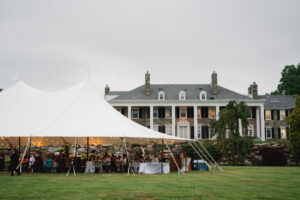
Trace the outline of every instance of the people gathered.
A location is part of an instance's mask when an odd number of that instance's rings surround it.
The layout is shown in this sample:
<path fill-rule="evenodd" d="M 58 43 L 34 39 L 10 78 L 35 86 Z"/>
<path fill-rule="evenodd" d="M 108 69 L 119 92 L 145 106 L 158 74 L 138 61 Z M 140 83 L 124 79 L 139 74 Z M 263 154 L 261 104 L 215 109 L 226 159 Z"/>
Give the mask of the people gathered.
<path fill-rule="evenodd" d="M 90 152 L 88 156 L 87 154 L 76 155 L 63 151 L 54 153 L 50 153 L 39 151 L 33 151 L 22 155 L 15 149 L 17 148 L 12 148 L 8 158 L 10 159 L 8 167 L 12 177 L 16 174 L 21 175 L 21 168 L 23 173 L 65 173 L 74 170 L 79 173 L 117 173 L 128 172 L 129 170 L 133 172 L 137 172 L 139 167 L 139 163 L 145 163 L 143 162 L 153 163 L 166 162 L 165 157 L 161 154 L 159 159 L 156 154 L 151 156 L 145 156 L 144 152 L 137 153 L 133 156 L 132 154 L 129 158 L 127 154 L 113 153 L 105 153 L 104 155 L 98 152 Z M 3 172 L 5 168 L 5 162 L 6 158 L 4 154 L 0 151 L 0 172 Z"/>

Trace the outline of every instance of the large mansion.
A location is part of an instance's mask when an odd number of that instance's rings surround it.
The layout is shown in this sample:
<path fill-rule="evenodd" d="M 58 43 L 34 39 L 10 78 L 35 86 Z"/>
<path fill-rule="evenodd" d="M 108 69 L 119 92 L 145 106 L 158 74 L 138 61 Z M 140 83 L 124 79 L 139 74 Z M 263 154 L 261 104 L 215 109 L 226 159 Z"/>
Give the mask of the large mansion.
<path fill-rule="evenodd" d="M 129 91 L 110 91 L 110 87 L 106 86 L 105 91 L 105 97 L 107 101 L 124 115 L 136 122 L 147 127 L 163 133 L 175 136 L 193 139 L 207 139 L 212 137 L 209 127 L 210 120 L 218 119 L 218 112 L 227 105 L 229 101 L 234 100 L 238 102 L 243 101 L 246 103 L 251 114 L 249 120 L 248 135 L 258 137 L 262 140 L 271 139 L 286 139 L 287 135 L 287 122 L 284 118 L 289 115 L 294 105 L 294 95 L 274 96 L 264 96 L 258 95 L 258 87 L 255 82 L 248 87 L 248 95 L 240 94 L 218 85 L 217 77 L 217 73 L 213 72 L 211 76 L 211 84 L 150 84 L 150 75 L 147 71 L 145 75 L 145 84 Z M 240 134 L 247 135 L 242 132 L 240 125 Z"/>

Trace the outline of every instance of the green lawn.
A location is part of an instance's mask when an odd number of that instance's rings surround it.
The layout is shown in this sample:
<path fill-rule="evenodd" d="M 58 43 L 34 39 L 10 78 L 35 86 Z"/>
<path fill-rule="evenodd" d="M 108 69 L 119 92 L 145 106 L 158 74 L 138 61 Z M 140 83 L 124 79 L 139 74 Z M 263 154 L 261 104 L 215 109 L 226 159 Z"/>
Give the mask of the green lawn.
<path fill-rule="evenodd" d="M 210 172 L 191 172 L 184 175 L 180 175 L 173 173 L 166 175 L 144 175 L 130 176 L 119 174 L 78 174 L 76 177 L 72 176 L 67 177 L 63 174 L 41 174 L 35 175 L 25 174 L 20 177 L 17 176 L 11 177 L 7 174 L 0 175 L 0 199 L 48 199 L 52 200 L 61 199 L 70 199 L 74 200 L 79 199 L 300 199 L 300 167 L 224 167 L 224 173 L 219 172 L 212 175 Z"/>

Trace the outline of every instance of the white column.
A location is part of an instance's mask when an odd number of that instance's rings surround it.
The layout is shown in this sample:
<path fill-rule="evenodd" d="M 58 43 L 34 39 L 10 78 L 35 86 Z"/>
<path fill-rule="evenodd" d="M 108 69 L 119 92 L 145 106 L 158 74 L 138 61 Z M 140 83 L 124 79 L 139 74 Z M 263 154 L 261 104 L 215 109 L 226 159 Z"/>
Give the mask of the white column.
<path fill-rule="evenodd" d="M 241 119 L 238 120 L 239 126 L 239 131 L 241 137 L 242 135 L 242 124 Z"/>
<path fill-rule="evenodd" d="M 175 110 L 175 106 L 172 106 L 172 136 L 175 136 L 175 132 L 176 120 Z"/>
<path fill-rule="evenodd" d="M 216 106 L 216 120 L 220 119 L 219 118 L 219 110 L 220 106 Z"/>
<path fill-rule="evenodd" d="M 260 121 L 261 127 L 260 125 L 261 129 L 261 137 L 262 141 L 265 141 L 265 127 L 264 112 L 264 105 L 260 106 Z"/>
<path fill-rule="evenodd" d="M 197 139 L 198 139 L 198 121 L 197 110 L 197 106 L 194 106 L 194 138 Z"/>
<path fill-rule="evenodd" d="M 257 137 L 260 137 L 261 139 L 261 135 L 260 122 L 259 107 L 256 107 L 256 133 Z"/>
<path fill-rule="evenodd" d="M 153 129 L 154 127 L 153 126 L 153 105 L 151 105 L 150 108 L 150 129 L 154 130 Z"/>
<path fill-rule="evenodd" d="M 132 110 L 131 106 L 128 106 L 128 118 L 131 119 L 131 110 Z"/>

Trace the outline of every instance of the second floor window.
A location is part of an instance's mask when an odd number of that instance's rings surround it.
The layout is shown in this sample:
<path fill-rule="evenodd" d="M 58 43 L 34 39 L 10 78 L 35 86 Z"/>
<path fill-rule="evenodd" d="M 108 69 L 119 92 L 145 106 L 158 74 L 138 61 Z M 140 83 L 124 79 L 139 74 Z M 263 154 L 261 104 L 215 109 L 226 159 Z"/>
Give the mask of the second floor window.
<path fill-rule="evenodd" d="M 158 94 L 158 100 L 165 100 L 165 95 L 164 91 L 160 91 Z"/>
<path fill-rule="evenodd" d="M 185 100 L 186 98 L 186 93 L 183 91 L 182 90 L 179 94 L 179 100 Z"/>
<path fill-rule="evenodd" d="M 180 109 L 180 117 L 182 118 L 186 118 L 187 117 L 187 113 L 186 109 Z"/>
<path fill-rule="evenodd" d="M 265 110 L 265 119 L 267 120 L 271 120 L 271 110 Z"/>
<path fill-rule="evenodd" d="M 285 110 L 280 110 L 280 120 L 284 120 L 286 116 L 286 114 Z"/>

